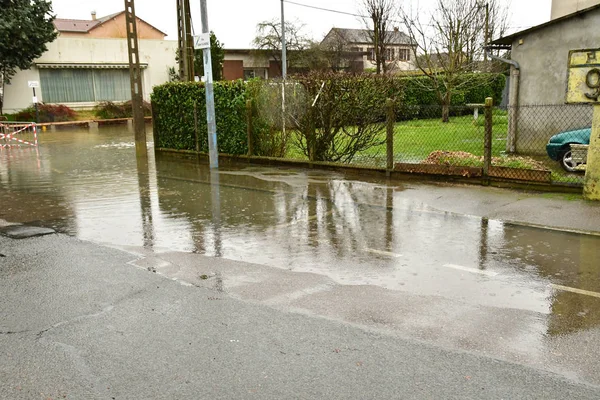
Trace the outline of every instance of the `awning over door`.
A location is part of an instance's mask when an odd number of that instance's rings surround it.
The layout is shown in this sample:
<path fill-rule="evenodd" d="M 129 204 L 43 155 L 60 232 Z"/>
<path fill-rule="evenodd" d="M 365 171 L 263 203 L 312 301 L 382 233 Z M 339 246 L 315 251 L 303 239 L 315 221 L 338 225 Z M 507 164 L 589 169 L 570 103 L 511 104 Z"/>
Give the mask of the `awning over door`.
<path fill-rule="evenodd" d="M 36 67 L 42 69 L 62 69 L 66 68 L 89 69 L 129 69 L 129 63 L 35 63 Z M 148 64 L 140 64 L 141 68 L 147 68 Z"/>

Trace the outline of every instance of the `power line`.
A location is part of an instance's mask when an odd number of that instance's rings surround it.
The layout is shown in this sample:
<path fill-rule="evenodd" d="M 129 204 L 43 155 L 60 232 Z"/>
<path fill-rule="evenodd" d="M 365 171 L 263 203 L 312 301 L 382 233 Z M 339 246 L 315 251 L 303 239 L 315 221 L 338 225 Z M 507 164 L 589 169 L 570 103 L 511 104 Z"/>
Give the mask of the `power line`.
<path fill-rule="evenodd" d="M 345 11 L 336 10 L 327 8 L 321 7 L 300 3 L 294 1 L 288 0 L 282 0 L 286 3 L 292 4 L 301 7 L 307 8 L 333 13 L 350 16 L 361 18 L 370 18 L 367 16 L 358 14 Z M 507 29 L 528 29 L 533 26 L 508 26 Z M 389 21 L 402 24 L 402 21 L 394 20 Z M 427 26 L 434 26 L 429 24 L 424 24 Z"/>
<path fill-rule="evenodd" d="M 351 16 L 362 18 L 366 18 L 368 17 L 362 15 L 343 11 L 336 10 L 320 7 L 304 4 L 288 0 L 282 0 L 286 3 L 293 4 L 302 7 L 314 9 L 329 12 L 334 13 Z"/>

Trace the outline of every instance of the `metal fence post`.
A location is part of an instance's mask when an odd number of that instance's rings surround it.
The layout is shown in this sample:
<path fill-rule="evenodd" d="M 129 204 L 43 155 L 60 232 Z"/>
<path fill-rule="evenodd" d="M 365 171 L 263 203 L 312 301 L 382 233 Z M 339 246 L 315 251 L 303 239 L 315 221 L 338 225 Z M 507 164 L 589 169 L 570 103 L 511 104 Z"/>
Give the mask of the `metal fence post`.
<path fill-rule="evenodd" d="M 489 172 L 491 164 L 492 158 L 492 145 L 493 117 L 492 118 L 493 99 L 489 97 L 485 99 L 485 126 L 484 149 L 483 174 L 483 178 L 489 178 Z"/>
<path fill-rule="evenodd" d="M 197 101 L 195 101 L 194 104 L 194 126 L 195 140 L 195 144 L 196 152 L 200 153 L 200 142 L 198 124 L 198 116 Z"/>
<path fill-rule="evenodd" d="M 246 103 L 246 107 L 247 129 L 248 152 L 248 156 L 254 156 L 253 141 L 252 133 L 253 135 L 252 118 L 252 101 L 247 99 Z"/>
<path fill-rule="evenodd" d="M 386 139 L 387 157 L 387 171 L 386 173 L 389 177 L 394 167 L 394 151 L 393 138 L 395 121 L 394 102 L 393 100 L 388 98 L 386 101 L 386 127 L 387 135 Z"/>
<path fill-rule="evenodd" d="M 156 106 L 155 102 L 151 102 L 151 110 L 152 126 L 152 130 L 154 145 L 154 149 L 155 153 L 156 151 L 159 147 L 158 132 L 157 127 L 157 122 L 156 124 L 157 118 Z"/>

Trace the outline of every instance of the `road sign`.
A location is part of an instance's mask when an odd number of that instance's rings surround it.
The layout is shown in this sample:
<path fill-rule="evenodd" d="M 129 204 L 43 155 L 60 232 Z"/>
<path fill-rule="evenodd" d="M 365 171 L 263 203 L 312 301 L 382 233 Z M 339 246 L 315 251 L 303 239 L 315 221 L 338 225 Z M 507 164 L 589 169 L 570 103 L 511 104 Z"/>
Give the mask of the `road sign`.
<path fill-rule="evenodd" d="M 194 48 L 197 49 L 209 49 L 210 47 L 210 34 L 208 33 L 202 33 L 202 34 L 195 36 L 194 37 Z"/>
<path fill-rule="evenodd" d="M 586 49 L 584 50 L 574 50 L 569 53 L 568 79 L 566 103 L 600 103 L 600 49 Z"/>
<path fill-rule="evenodd" d="M 31 88 L 38 88 L 39 86 L 39 81 L 28 81 L 28 87 Z"/>

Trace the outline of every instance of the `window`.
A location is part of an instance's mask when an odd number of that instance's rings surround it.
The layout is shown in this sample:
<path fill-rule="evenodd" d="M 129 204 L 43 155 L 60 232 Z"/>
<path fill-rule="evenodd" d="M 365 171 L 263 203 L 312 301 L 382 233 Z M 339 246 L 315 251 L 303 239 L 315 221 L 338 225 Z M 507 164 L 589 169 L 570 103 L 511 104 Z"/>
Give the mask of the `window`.
<path fill-rule="evenodd" d="M 394 57 L 395 55 L 394 48 L 386 48 L 385 55 L 385 60 L 388 61 L 392 61 L 396 58 Z"/>
<path fill-rule="evenodd" d="M 81 68 L 45 69 L 40 69 L 40 77 L 43 100 L 49 103 L 69 103 L 88 102 L 111 101 L 125 101 L 131 99 L 129 73 L 128 69 L 87 69 Z"/>
<path fill-rule="evenodd" d="M 375 49 L 373 47 L 369 47 L 368 49 L 367 47 L 367 58 L 370 62 L 371 61 L 375 60 Z"/>
<path fill-rule="evenodd" d="M 398 52 L 398 59 L 401 61 L 410 61 L 410 49 L 399 49 Z"/>

